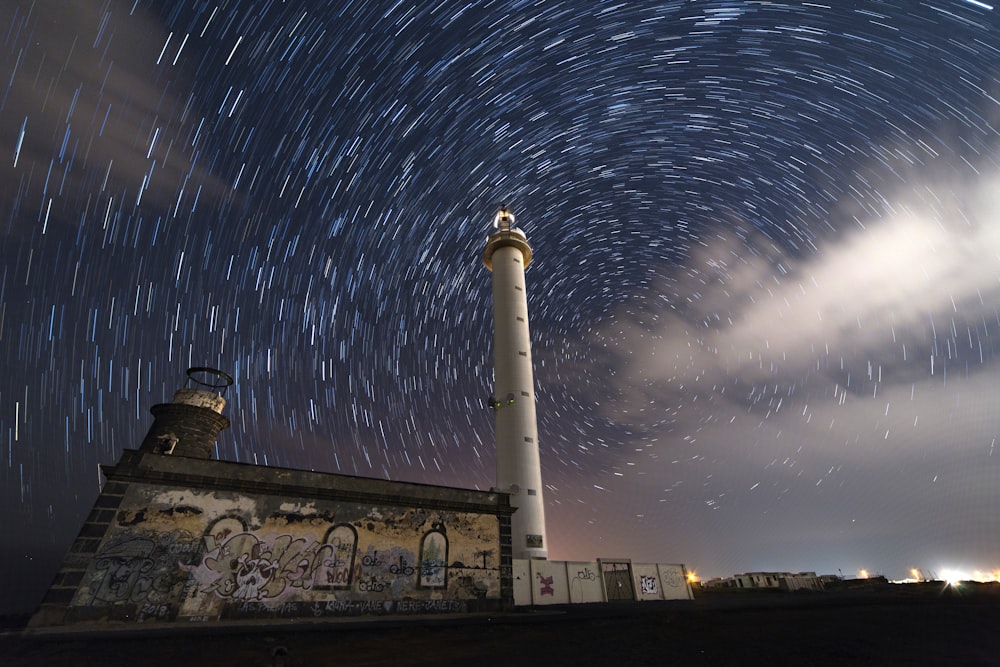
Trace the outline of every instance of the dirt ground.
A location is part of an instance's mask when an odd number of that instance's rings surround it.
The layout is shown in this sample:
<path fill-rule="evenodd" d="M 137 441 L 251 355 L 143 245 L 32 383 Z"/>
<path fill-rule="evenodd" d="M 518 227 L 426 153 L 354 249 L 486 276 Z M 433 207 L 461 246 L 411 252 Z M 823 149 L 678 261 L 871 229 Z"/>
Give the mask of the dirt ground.
<path fill-rule="evenodd" d="M 259 667 L 459 665 L 493 666 L 576 665 L 1000 665 L 1000 584 L 965 584 L 958 589 L 930 583 L 919 587 L 891 586 L 884 590 L 827 593 L 699 594 L 694 602 L 583 605 L 518 611 L 511 614 L 359 620 L 276 625 L 149 628 L 43 636 L 14 631 L 0 635 L 0 663 L 10 666 L 31 665 L 89 667 L 147 666 L 156 667 Z"/>

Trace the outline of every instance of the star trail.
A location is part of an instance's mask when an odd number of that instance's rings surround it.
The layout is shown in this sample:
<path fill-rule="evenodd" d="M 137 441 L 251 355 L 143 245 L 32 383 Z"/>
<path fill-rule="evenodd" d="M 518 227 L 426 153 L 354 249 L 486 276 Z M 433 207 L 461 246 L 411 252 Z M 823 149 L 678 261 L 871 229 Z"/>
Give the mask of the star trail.
<path fill-rule="evenodd" d="M 682 563 L 706 576 L 756 570 L 868 571 L 903 577 L 913 568 L 1000 569 L 1000 390 L 1000 23 L 991 4 L 961 0 L 857 2 L 671 1 L 306 2 L 207 0 L 9 1 L 0 6 L 0 253 L 0 471 L 3 499 L 3 597 L 18 609 L 36 604 L 100 489 L 99 467 L 138 445 L 152 421 L 148 408 L 170 399 L 189 366 L 215 366 L 235 377 L 216 456 L 225 460 L 484 489 L 494 484 L 490 276 L 480 256 L 497 205 L 509 205 L 536 252 L 527 279 L 551 558 L 619 556 Z"/>

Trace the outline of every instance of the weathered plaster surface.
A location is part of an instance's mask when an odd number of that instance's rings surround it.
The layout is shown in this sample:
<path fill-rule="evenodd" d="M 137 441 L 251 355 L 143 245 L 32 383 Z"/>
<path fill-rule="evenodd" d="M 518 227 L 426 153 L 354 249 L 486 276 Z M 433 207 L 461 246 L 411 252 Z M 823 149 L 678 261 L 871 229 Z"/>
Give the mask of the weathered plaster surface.
<path fill-rule="evenodd" d="M 70 603 L 68 620 L 206 620 L 268 616 L 307 616 L 464 611 L 474 601 L 500 599 L 499 522 L 496 515 L 399 506 L 176 488 L 166 485 L 132 483 Z"/>

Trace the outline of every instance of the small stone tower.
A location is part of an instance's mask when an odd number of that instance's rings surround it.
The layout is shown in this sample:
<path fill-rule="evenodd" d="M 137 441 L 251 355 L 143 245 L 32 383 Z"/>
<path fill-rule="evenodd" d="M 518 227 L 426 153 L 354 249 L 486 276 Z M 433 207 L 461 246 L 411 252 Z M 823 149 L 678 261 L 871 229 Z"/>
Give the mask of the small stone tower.
<path fill-rule="evenodd" d="M 222 412 L 227 402 L 222 395 L 233 383 L 233 378 L 222 371 L 205 367 L 194 367 L 187 370 L 188 385 L 176 392 L 171 403 L 154 405 L 150 410 L 155 419 L 140 447 L 140 451 L 193 458 L 209 459 L 220 432 L 229 427 L 230 421 Z"/>
<path fill-rule="evenodd" d="M 227 401 L 221 395 L 235 381 L 227 373 L 211 368 L 195 367 L 187 370 L 188 386 L 177 391 L 171 403 L 154 405 L 151 409 L 154 421 L 138 451 L 126 449 L 115 466 L 100 466 L 107 481 L 38 609 L 29 624 L 29 628 L 92 620 L 90 614 L 95 614 L 94 618 L 114 618 L 135 620 L 138 607 L 131 603 L 131 593 L 123 598 L 119 593 L 137 585 L 140 576 L 145 577 L 142 587 L 153 581 L 151 556 L 156 544 L 145 534 L 124 540 L 133 546 L 107 547 L 107 536 L 121 530 L 124 520 L 129 527 L 144 515 L 144 511 L 134 512 L 129 520 L 122 504 L 139 502 L 149 484 L 163 485 L 168 478 L 177 478 L 197 466 L 221 466 L 223 462 L 209 460 L 219 433 L 231 424 L 221 413 Z M 105 582 L 103 592 L 81 596 L 79 588 L 86 588 L 95 576 Z M 107 598 L 109 606 L 95 611 L 92 607 L 97 598 Z M 173 457 L 186 457 L 205 461 L 179 461 Z M 164 582 L 157 579 L 157 584 L 149 584 L 150 591 Z M 177 557 L 171 554 L 172 562 L 177 563 Z"/>
<path fill-rule="evenodd" d="M 514 217 L 506 207 L 501 207 L 494 221 L 495 232 L 488 237 L 482 260 L 492 273 L 494 329 L 494 396 L 490 402 L 495 413 L 497 472 L 497 490 L 511 494 L 511 505 L 517 509 L 512 517 L 512 558 L 547 558 L 547 550 L 533 375 L 525 286 L 525 270 L 532 260 L 532 251 L 523 232 L 513 226 Z"/>

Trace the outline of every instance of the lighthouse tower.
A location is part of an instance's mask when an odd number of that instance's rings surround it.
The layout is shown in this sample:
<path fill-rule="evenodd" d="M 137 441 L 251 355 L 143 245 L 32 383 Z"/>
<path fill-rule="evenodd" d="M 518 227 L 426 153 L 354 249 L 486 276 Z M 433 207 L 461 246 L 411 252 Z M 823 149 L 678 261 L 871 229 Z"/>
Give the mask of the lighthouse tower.
<path fill-rule="evenodd" d="M 494 221 L 495 232 L 489 236 L 483 255 L 483 261 L 492 274 L 494 329 L 494 395 L 491 406 L 495 413 L 497 484 L 499 490 L 511 494 L 511 503 L 516 509 L 512 517 L 512 550 L 514 558 L 547 558 L 543 497 L 537 430 L 533 372 L 530 343 L 525 286 L 525 270 L 532 260 L 532 251 L 523 232 L 513 227 L 514 217 L 506 207 L 501 207 Z"/>
<path fill-rule="evenodd" d="M 194 367 L 187 370 L 188 386 L 177 390 L 171 403 L 155 405 L 150 409 L 155 419 L 140 447 L 141 451 L 194 458 L 209 459 L 220 432 L 230 426 L 230 420 L 222 414 L 226 401 L 223 395 L 228 387 L 234 382 L 232 377 L 217 369 L 205 367 Z"/>

